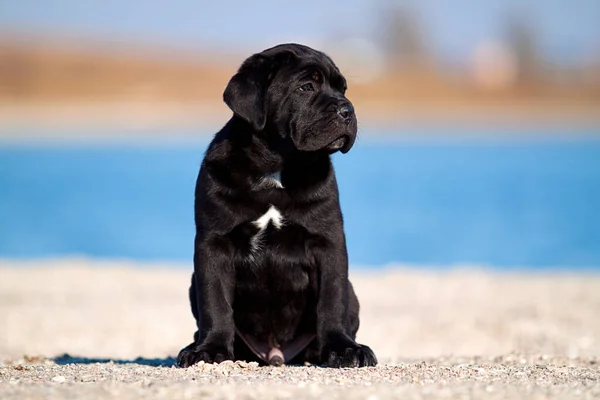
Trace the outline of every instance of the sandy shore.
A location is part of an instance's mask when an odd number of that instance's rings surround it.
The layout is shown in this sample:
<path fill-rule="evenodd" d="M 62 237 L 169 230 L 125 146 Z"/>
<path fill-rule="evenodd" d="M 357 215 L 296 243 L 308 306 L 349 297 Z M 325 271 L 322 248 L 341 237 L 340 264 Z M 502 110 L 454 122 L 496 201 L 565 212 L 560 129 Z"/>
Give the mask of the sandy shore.
<path fill-rule="evenodd" d="M 356 370 L 332 370 L 312 366 L 273 368 L 244 363 L 196 366 L 185 370 L 173 368 L 173 356 L 190 340 L 195 326 L 186 300 L 190 269 L 161 265 L 144 266 L 120 262 L 102 263 L 75 259 L 32 263 L 0 262 L 0 399 L 69 398 L 233 398 L 266 399 L 272 398 L 415 399 L 446 398 L 535 399 L 600 398 L 600 275 L 491 273 L 475 269 L 436 272 L 399 267 L 376 273 L 352 271 L 352 279 L 362 305 L 359 341 L 370 344 L 381 362 L 379 367 Z"/>
<path fill-rule="evenodd" d="M 231 112 L 222 101 L 208 102 L 170 102 L 124 101 L 70 103 L 44 102 L 21 105 L 0 102 L 0 142 L 58 141 L 81 142 L 105 140 L 116 141 L 159 138 L 165 140 L 197 138 L 201 133 L 216 132 L 231 116 Z M 576 130 L 590 130 L 590 135 L 596 137 L 600 121 L 597 103 L 565 104 L 559 101 L 539 100 L 513 101 L 492 105 L 475 101 L 434 101 L 356 102 L 361 128 L 373 136 L 379 131 L 394 130 L 394 137 L 402 137 L 402 128 L 420 127 L 437 129 L 443 137 L 457 137 L 457 131 L 448 127 L 472 129 L 477 127 L 476 133 L 462 133 L 469 138 L 485 138 L 500 133 L 508 137 L 516 128 L 518 136 L 529 130 L 535 136 L 570 138 L 581 136 Z M 432 136 L 425 130 L 420 135 Z"/>

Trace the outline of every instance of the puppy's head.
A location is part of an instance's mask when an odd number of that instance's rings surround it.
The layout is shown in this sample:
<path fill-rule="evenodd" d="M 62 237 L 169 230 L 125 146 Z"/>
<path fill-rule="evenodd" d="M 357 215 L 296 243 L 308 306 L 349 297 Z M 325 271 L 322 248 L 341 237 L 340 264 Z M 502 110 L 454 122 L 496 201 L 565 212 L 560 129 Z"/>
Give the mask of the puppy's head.
<path fill-rule="evenodd" d="M 276 135 L 289 140 L 298 151 L 325 151 L 331 153 L 341 150 L 344 154 L 353 146 L 357 131 L 357 122 L 352 103 L 345 97 L 346 81 L 331 59 L 323 53 L 302 45 L 294 44 L 283 44 L 254 55 L 245 60 L 237 72 L 231 79 L 223 95 L 224 100 L 234 113 L 252 125 L 255 131 Z"/>

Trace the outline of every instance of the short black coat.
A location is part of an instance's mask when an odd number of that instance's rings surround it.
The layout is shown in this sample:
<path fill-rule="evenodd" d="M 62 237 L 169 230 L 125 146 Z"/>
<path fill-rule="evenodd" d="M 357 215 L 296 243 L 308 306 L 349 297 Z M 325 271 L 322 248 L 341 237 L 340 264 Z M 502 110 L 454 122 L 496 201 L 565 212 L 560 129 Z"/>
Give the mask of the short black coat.
<path fill-rule="evenodd" d="M 346 81 L 328 56 L 305 46 L 290 44 L 279 46 L 254 55 L 244 62 L 225 90 L 224 99 L 235 114 L 210 143 L 199 172 L 195 193 L 195 226 L 194 270 L 190 291 L 191 306 L 198 328 L 193 342 L 179 353 L 179 366 L 189 366 L 199 361 L 218 362 L 227 359 L 260 359 L 271 364 L 311 362 L 337 367 L 376 365 L 376 358 L 368 347 L 354 342 L 359 323 L 359 304 L 348 278 L 348 259 L 338 189 L 330 154 L 338 150 L 347 153 L 356 139 L 356 120 L 351 103 L 345 96 Z"/>

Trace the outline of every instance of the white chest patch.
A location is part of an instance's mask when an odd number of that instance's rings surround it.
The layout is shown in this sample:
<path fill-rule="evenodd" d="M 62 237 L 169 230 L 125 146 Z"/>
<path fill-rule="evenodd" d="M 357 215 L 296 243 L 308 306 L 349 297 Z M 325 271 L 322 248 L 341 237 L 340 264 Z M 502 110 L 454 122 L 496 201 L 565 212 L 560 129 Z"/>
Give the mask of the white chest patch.
<path fill-rule="evenodd" d="M 261 248 L 261 244 L 265 231 L 269 224 L 271 224 L 277 229 L 281 229 L 284 222 L 283 217 L 279 210 L 275 207 L 271 205 L 267 212 L 260 217 L 256 220 L 252 222 L 259 230 L 250 240 L 251 253 L 255 253 L 257 251 Z"/>
<path fill-rule="evenodd" d="M 271 205 L 267 212 L 260 217 L 256 220 L 252 222 L 255 226 L 261 230 L 264 230 L 268 226 L 269 222 L 272 222 L 276 229 L 280 229 L 282 224 L 283 218 L 281 214 L 278 209 Z"/>

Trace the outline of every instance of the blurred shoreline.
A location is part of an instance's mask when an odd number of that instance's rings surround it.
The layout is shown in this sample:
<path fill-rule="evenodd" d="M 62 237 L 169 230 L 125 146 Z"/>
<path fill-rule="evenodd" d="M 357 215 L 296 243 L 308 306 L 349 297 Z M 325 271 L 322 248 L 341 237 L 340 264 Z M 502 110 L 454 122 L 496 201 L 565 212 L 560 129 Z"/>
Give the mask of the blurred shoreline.
<path fill-rule="evenodd" d="M 231 111 L 217 98 L 214 102 L 206 101 L 200 103 L 186 102 L 109 101 L 105 102 L 41 102 L 24 105 L 0 103 L 0 140 L 41 139 L 72 139 L 81 140 L 114 139 L 120 137 L 125 129 L 130 138 L 159 136 L 162 129 L 179 130 L 179 136 L 214 134 L 231 116 Z M 543 102 L 516 101 L 492 106 L 469 101 L 443 102 L 432 104 L 404 101 L 394 101 L 379 103 L 359 100 L 355 102 L 361 130 L 368 126 L 370 131 L 414 126 L 419 127 L 448 128 L 448 136 L 453 137 L 453 128 L 470 127 L 482 128 L 477 136 L 485 138 L 487 129 L 495 134 L 501 129 L 537 130 L 560 128 L 567 128 L 559 135 L 566 138 L 573 137 L 573 131 L 600 128 L 600 114 L 595 104 L 572 103 L 567 105 L 551 100 Z M 395 132 L 394 136 L 401 136 L 401 132 Z"/>
<path fill-rule="evenodd" d="M 112 138 L 121 134 L 120 129 L 132 130 L 133 136 L 150 137 L 156 129 L 206 129 L 217 130 L 232 114 L 222 100 L 222 93 L 228 81 L 247 54 L 229 54 L 206 50 L 186 51 L 163 48 L 118 45 L 112 46 L 75 40 L 63 41 L 5 36 L 0 36 L 0 139 L 9 140 L 46 138 L 51 139 L 87 139 Z M 413 125 L 439 127 L 455 126 L 549 128 L 560 126 L 571 128 L 600 127 L 600 67 L 580 72 L 557 76 L 540 73 L 534 77 L 522 78 L 496 67 L 503 64 L 477 61 L 473 68 L 460 71 L 448 67 L 419 63 L 412 66 L 372 70 L 354 63 L 362 54 L 336 54 L 331 54 L 349 80 L 348 95 L 356 107 L 361 125 L 379 129 Z"/>

